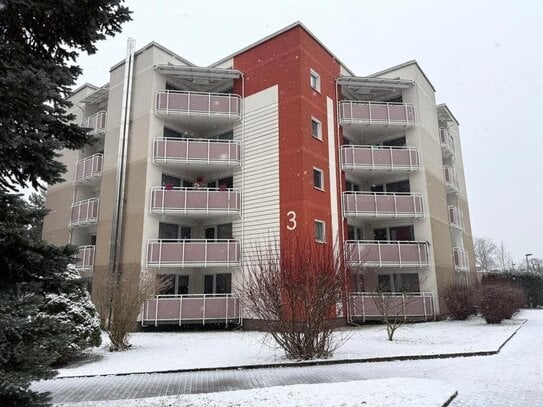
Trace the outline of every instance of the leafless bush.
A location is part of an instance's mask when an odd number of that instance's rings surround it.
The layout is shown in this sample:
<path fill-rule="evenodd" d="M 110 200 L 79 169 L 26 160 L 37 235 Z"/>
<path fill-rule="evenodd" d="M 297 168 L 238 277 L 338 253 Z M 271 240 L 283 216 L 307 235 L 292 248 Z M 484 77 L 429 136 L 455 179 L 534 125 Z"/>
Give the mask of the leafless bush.
<path fill-rule="evenodd" d="M 134 328 L 137 317 L 144 302 L 168 286 L 168 283 L 151 272 L 131 272 L 127 271 L 120 274 L 117 283 L 111 274 L 107 274 L 98 282 L 99 286 L 95 291 L 98 302 L 98 309 L 105 314 L 101 315 L 102 322 L 111 342 L 110 351 L 122 351 L 127 349 L 131 346 L 128 341 L 129 334 Z"/>
<path fill-rule="evenodd" d="M 466 284 L 457 283 L 448 287 L 445 291 L 444 298 L 448 309 L 454 319 L 459 320 L 466 320 L 471 315 L 476 314 L 476 308 L 474 302 L 474 297 L 473 290 Z"/>
<path fill-rule="evenodd" d="M 276 242 L 255 248 L 251 262 L 245 266 L 246 280 L 243 288 L 245 305 L 255 318 L 263 321 L 265 329 L 285 352 L 287 357 L 293 359 L 307 359 L 327 357 L 341 345 L 342 341 L 333 335 L 336 326 L 337 306 L 341 304 L 344 287 L 344 271 L 329 246 L 316 243 L 309 239 L 301 239 L 297 241 L 284 242 L 280 245 Z"/>
<path fill-rule="evenodd" d="M 505 319 L 509 319 L 525 305 L 526 297 L 523 289 L 513 284 L 505 282 L 483 285 L 480 289 L 478 297 L 479 311 L 488 324 L 499 324 Z"/>
<path fill-rule="evenodd" d="M 394 293 L 376 292 L 373 298 L 375 305 L 381 315 L 386 326 L 388 340 L 392 342 L 396 330 L 407 321 L 405 314 L 406 307 L 417 298 L 409 293 Z M 401 294 L 401 301 L 398 299 Z"/>

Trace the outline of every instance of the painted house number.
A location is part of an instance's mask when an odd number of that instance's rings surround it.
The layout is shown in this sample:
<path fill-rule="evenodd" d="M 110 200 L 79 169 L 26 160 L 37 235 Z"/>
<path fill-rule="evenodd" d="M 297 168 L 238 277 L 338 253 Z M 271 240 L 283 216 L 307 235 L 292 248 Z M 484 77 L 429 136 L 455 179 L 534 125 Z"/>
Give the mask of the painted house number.
<path fill-rule="evenodd" d="M 288 220 L 289 224 L 286 226 L 288 230 L 292 231 L 296 229 L 297 225 L 296 216 L 296 212 L 294 211 L 289 211 L 288 213 L 287 211 Z"/>

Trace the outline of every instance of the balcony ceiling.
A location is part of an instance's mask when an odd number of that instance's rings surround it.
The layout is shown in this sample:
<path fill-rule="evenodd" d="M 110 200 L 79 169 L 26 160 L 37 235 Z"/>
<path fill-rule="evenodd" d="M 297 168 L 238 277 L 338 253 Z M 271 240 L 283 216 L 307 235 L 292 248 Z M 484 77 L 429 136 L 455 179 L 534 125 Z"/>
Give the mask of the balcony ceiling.
<path fill-rule="evenodd" d="M 87 96 L 81 101 L 82 103 L 93 104 L 100 104 L 103 102 L 107 101 L 109 93 L 109 83 L 101 87 L 94 92 Z"/>
<path fill-rule="evenodd" d="M 162 64 L 154 66 L 154 70 L 167 78 L 171 82 L 185 89 L 196 91 L 211 92 L 220 92 L 229 88 L 232 86 L 233 80 L 241 77 L 241 72 L 233 69 L 210 68 L 175 65 Z"/>
<path fill-rule="evenodd" d="M 400 96 L 403 89 L 409 89 L 414 85 L 414 81 L 401 79 L 380 78 L 368 77 L 339 77 L 336 81 L 338 85 L 341 85 L 342 94 L 346 97 L 353 100 L 370 101 L 377 101 L 384 100 Z"/>

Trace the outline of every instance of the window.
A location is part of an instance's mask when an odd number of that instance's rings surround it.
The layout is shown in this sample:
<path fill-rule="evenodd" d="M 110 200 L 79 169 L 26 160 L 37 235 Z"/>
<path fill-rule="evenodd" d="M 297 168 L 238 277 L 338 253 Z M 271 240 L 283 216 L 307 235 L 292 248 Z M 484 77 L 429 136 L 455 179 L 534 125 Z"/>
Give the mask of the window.
<path fill-rule="evenodd" d="M 209 240 L 226 239 L 232 239 L 232 223 L 226 224 L 220 224 L 216 226 L 212 226 L 205 229 L 205 238 Z"/>
<path fill-rule="evenodd" d="M 326 239 L 325 238 L 325 224 L 324 222 L 319 220 L 315 220 L 314 224 L 315 232 L 315 241 L 319 243 L 325 243 Z"/>
<path fill-rule="evenodd" d="M 320 77 L 318 73 L 311 69 L 310 72 L 310 86 L 317 91 L 320 92 L 321 88 L 320 87 Z"/>
<path fill-rule="evenodd" d="M 182 133 L 172 129 L 165 127 L 164 128 L 163 133 L 163 137 L 166 138 L 174 138 L 178 139 L 187 138 L 185 134 L 182 134 Z"/>
<path fill-rule="evenodd" d="M 420 288 L 418 274 L 411 273 L 407 274 L 392 274 L 378 275 L 378 287 L 380 291 L 387 292 L 394 292 L 398 293 L 405 292 L 419 292 Z"/>
<path fill-rule="evenodd" d="M 314 118 L 311 119 L 312 135 L 313 137 L 319 140 L 322 140 L 322 126 L 320 121 Z"/>
<path fill-rule="evenodd" d="M 179 178 L 165 174 L 162 174 L 162 180 L 161 178 L 162 186 L 163 186 L 167 189 L 172 189 L 175 187 L 180 187 L 182 182 L 183 181 Z"/>
<path fill-rule="evenodd" d="M 165 281 L 167 281 L 167 287 L 160 293 L 162 294 L 175 295 L 188 294 L 189 276 L 185 275 L 168 275 L 166 276 L 162 276 Z"/>
<path fill-rule="evenodd" d="M 348 225 L 348 240 L 363 240 L 362 228 L 361 230 L 361 228 L 350 225 Z"/>
<path fill-rule="evenodd" d="M 355 192 L 360 191 L 360 189 L 359 185 L 349 181 L 346 181 L 346 187 L 345 191 L 351 192 Z"/>
<path fill-rule="evenodd" d="M 324 178 L 323 171 L 317 168 L 313 168 L 313 177 L 314 187 L 320 190 L 324 190 Z"/>
<path fill-rule="evenodd" d="M 219 274 L 212 274 L 204 276 L 204 294 L 227 294 L 231 293 L 231 274 L 227 273 L 223 273 Z"/>
<path fill-rule="evenodd" d="M 181 226 L 176 224 L 172 224 L 160 222 L 159 225 L 159 239 L 172 239 L 191 240 L 191 228 L 187 226 Z"/>

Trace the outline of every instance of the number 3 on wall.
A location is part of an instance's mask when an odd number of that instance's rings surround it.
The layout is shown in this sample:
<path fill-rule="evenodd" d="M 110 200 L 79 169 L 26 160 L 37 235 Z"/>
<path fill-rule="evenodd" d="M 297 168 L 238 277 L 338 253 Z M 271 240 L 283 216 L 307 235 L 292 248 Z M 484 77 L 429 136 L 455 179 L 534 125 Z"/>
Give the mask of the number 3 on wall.
<path fill-rule="evenodd" d="M 296 229 L 297 225 L 296 216 L 296 212 L 294 211 L 289 211 L 288 213 L 287 211 L 288 220 L 289 224 L 286 226 L 288 230 L 292 231 Z"/>

